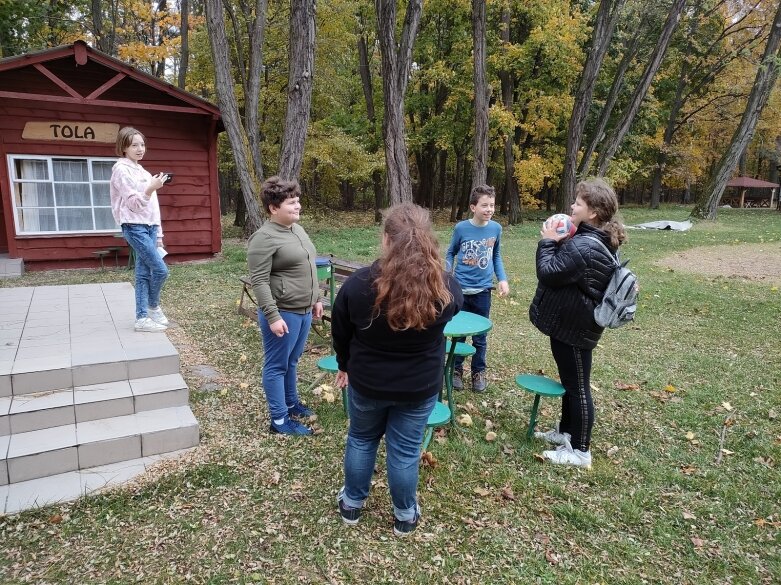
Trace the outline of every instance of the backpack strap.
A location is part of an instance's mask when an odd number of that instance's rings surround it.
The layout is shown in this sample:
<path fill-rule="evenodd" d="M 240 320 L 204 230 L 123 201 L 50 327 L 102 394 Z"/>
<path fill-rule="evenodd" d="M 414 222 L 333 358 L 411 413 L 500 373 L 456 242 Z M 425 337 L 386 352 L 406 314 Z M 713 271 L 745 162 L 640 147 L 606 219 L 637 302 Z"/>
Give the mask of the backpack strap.
<path fill-rule="evenodd" d="M 583 234 L 583 237 L 594 241 L 598 243 L 602 248 L 615 262 L 617 267 L 621 267 L 621 263 L 617 252 L 614 254 L 602 241 L 602 240 L 595 237 Z"/>

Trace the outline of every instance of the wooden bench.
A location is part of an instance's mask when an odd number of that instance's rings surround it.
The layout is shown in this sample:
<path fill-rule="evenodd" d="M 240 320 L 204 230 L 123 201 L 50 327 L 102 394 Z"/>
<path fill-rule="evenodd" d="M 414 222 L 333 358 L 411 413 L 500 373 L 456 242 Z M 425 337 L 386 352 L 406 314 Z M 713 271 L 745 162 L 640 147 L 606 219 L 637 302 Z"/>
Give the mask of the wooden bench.
<path fill-rule="evenodd" d="M 341 259 L 328 255 L 319 258 L 327 258 L 331 263 L 327 266 L 318 266 L 318 276 L 320 280 L 321 293 L 324 299 L 323 305 L 324 309 L 324 320 L 330 321 L 330 315 L 331 305 L 336 293 L 341 286 L 355 271 L 369 265 L 362 263 Z M 237 313 L 253 320 L 257 318 L 257 302 L 252 291 L 252 284 L 249 275 L 244 275 L 239 278 L 242 285 L 242 292 L 237 307 Z"/>

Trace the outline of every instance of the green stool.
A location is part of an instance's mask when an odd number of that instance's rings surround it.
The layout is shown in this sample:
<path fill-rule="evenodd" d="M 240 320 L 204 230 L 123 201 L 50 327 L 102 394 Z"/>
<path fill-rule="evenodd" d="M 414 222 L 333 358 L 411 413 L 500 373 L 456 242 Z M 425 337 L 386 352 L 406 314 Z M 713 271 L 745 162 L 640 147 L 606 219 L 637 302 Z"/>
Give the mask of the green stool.
<path fill-rule="evenodd" d="M 558 382 L 547 377 L 538 375 L 522 374 L 515 377 L 516 385 L 528 392 L 533 393 L 535 396 L 527 433 L 527 440 L 532 438 L 536 422 L 540 398 L 541 396 L 550 397 L 560 397 L 564 395 L 565 391 L 564 387 Z"/>
<path fill-rule="evenodd" d="M 471 356 L 476 353 L 475 347 L 466 343 L 462 342 L 456 342 L 456 345 L 454 355 L 458 356 L 467 357 Z M 453 343 L 451 339 L 448 339 L 446 343 L 446 354 L 449 354 Z"/>
<path fill-rule="evenodd" d="M 319 359 L 316 365 L 322 371 L 336 374 L 338 371 L 338 366 L 335 354 Z M 343 409 L 346 417 L 348 415 L 348 406 L 347 389 L 345 386 L 342 390 Z"/>
<path fill-rule="evenodd" d="M 425 451 L 430 443 L 433 436 L 433 432 L 436 427 L 444 426 L 450 422 L 452 414 L 448 405 L 438 401 L 428 419 L 426 425 L 426 429 L 423 442 L 421 446 L 421 451 Z"/>

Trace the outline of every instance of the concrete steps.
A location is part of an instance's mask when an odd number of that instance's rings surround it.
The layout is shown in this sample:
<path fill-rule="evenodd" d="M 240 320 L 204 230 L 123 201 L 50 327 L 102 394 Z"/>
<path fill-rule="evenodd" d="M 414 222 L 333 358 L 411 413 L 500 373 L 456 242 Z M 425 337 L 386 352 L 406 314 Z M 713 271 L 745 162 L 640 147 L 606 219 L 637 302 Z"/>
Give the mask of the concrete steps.
<path fill-rule="evenodd" d="M 12 513 L 21 503 L 10 494 L 19 494 L 18 485 L 41 490 L 41 497 L 30 501 L 50 501 L 55 485 L 45 479 L 135 461 L 196 446 L 199 441 L 199 426 L 188 405 L 189 391 L 179 371 L 179 354 L 164 334 L 134 332 L 134 290 L 127 282 L 106 284 L 0 289 L 0 409 L 0 513 Z M 70 478 L 67 485 L 87 488 L 91 483 Z M 5 502 L 17 502 L 5 509 Z"/>

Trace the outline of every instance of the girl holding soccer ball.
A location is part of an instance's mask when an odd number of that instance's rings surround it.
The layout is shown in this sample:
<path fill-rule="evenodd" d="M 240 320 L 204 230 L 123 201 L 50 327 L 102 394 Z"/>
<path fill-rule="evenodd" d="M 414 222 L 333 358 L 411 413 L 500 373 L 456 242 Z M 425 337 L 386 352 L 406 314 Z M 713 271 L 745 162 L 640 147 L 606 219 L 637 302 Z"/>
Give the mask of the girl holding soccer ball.
<path fill-rule="evenodd" d="M 571 238 L 569 230 L 559 230 L 557 222 L 544 222 L 536 254 L 537 290 L 529 310 L 530 321 L 543 333 L 550 337 L 551 349 L 565 393 L 562 399 L 561 419 L 556 429 L 535 433 L 535 437 L 556 445 L 555 449 L 543 451 L 543 457 L 551 463 L 591 468 L 590 442 L 594 419 L 594 407 L 590 387 L 592 352 L 604 330 L 594 321 L 594 309 L 601 301 L 615 266 L 615 261 L 603 248 L 600 241 L 614 253 L 626 238 L 624 228 L 615 218 L 618 208 L 617 198 L 611 187 L 601 179 L 591 178 L 576 185 L 576 198 L 571 207 L 571 221 L 577 230 Z"/>

